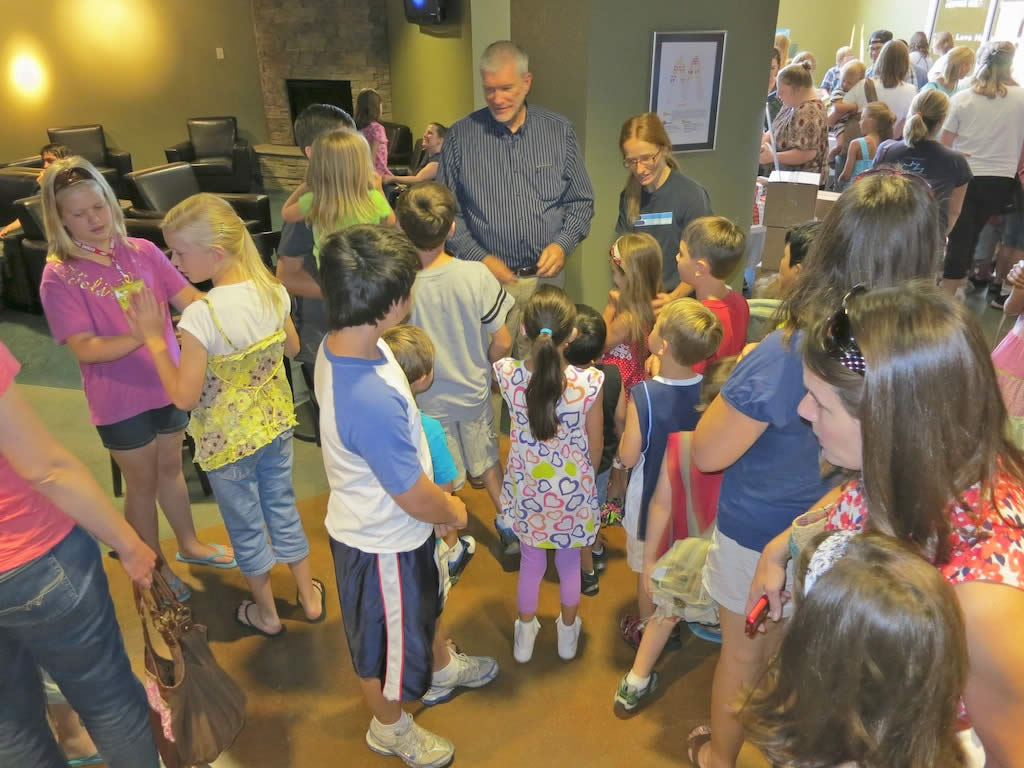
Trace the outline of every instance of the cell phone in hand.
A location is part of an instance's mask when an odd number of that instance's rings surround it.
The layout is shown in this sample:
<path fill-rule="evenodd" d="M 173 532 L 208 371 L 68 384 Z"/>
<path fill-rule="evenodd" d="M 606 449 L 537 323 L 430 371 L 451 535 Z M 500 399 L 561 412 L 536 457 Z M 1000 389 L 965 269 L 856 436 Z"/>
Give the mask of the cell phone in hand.
<path fill-rule="evenodd" d="M 746 618 L 745 630 L 748 637 L 754 638 L 759 628 L 767 619 L 770 606 L 769 600 L 767 595 L 763 595 L 758 601 Z"/>

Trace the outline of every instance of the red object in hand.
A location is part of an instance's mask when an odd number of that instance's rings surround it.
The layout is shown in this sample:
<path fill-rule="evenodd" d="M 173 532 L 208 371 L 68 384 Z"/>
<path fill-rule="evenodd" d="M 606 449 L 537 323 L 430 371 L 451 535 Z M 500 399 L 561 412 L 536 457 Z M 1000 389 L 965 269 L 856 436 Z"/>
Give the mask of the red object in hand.
<path fill-rule="evenodd" d="M 754 637 L 758 629 L 767 620 L 770 605 L 769 600 L 767 595 L 763 595 L 758 601 L 746 618 L 745 630 L 748 637 Z"/>

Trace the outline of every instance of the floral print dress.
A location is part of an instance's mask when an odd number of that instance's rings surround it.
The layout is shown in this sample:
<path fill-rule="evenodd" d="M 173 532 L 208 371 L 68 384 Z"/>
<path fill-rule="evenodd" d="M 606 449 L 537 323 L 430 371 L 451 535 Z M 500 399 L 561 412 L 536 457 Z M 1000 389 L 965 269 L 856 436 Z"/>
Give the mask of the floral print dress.
<path fill-rule="evenodd" d="M 605 375 L 595 368 L 580 369 L 570 365 L 565 369 L 566 387 L 555 409 L 560 423 L 555 437 L 547 441 L 538 441 L 531 433 L 526 403 L 526 391 L 531 375 L 523 361 L 507 358 L 494 363 L 493 369 L 510 414 L 510 444 L 507 466 L 500 497 L 502 524 L 513 530 L 523 544 L 544 549 L 562 549 L 589 546 L 594 543 L 598 528 L 598 507 L 594 468 L 591 462 L 589 441 L 585 426 L 587 414 L 597 401 Z"/>

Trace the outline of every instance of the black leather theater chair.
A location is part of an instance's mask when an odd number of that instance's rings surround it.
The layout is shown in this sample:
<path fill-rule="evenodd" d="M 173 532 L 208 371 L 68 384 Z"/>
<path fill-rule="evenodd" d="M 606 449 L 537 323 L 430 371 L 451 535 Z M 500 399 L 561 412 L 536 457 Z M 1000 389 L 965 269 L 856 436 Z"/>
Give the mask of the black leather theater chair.
<path fill-rule="evenodd" d="M 202 191 L 217 193 L 247 193 L 259 185 L 254 183 L 256 164 L 252 147 L 244 140 L 238 137 L 236 119 L 232 117 L 203 117 L 187 119 L 186 124 L 189 140 L 164 149 L 168 163 L 183 161 L 191 165 Z"/>

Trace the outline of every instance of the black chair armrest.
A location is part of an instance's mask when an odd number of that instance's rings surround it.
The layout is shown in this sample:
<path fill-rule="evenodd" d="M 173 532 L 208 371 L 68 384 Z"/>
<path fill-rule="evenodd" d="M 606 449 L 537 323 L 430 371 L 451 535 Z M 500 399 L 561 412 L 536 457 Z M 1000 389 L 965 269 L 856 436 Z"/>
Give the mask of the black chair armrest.
<path fill-rule="evenodd" d="M 240 218 L 244 220 L 255 220 L 260 222 L 262 230 L 267 231 L 272 230 L 270 208 L 270 199 L 268 195 L 264 194 L 236 193 L 222 193 L 218 195 L 230 204 Z"/>
<path fill-rule="evenodd" d="M 406 166 L 394 166 L 389 168 L 391 175 L 398 176 L 410 176 L 415 175 L 410 167 Z"/>
<path fill-rule="evenodd" d="M 126 175 L 132 171 L 132 163 L 131 154 L 127 152 L 108 148 L 107 153 L 107 159 L 110 166 L 117 170 L 119 176 L 123 179 Z"/>
<path fill-rule="evenodd" d="M 181 161 L 190 162 L 195 159 L 195 153 L 193 145 L 190 141 L 184 141 L 167 148 L 165 148 L 165 155 L 168 163 L 172 163 Z"/>
<path fill-rule="evenodd" d="M 273 255 L 279 245 L 281 234 L 279 230 L 272 232 L 262 232 L 253 234 L 253 239 L 262 260 L 269 270 L 275 271 L 275 263 Z"/>
<path fill-rule="evenodd" d="M 165 214 L 161 212 L 137 208 L 133 206 L 125 211 L 126 220 L 162 220 Z"/>

